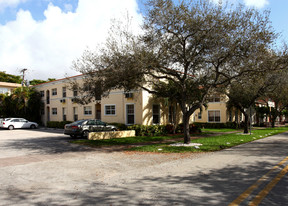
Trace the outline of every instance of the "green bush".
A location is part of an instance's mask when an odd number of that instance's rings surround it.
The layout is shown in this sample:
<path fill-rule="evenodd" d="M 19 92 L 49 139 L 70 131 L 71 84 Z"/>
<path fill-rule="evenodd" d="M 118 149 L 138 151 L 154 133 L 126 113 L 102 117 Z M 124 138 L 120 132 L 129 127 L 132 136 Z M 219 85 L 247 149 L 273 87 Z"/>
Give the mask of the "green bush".
<path fill-rule="evenodd" d="M 201 127 L 200 129 L 199 125 L 192 123 L 194 124 L 189 124 L 189 131 L 191 134 L 194 133 L 200 133 L 201 131 Z M 183 123 L 182 123 L 178 124 L 178 125 L 176 129 L 176 133 L 183 133 L 184 131 L 184 127 Z"/>
<path fill-rule="evenodd" d="M 116 126 L 120 131 L 127 130 L 128 129 L 127 125 L 120 123 L 107 123 L 107 124 Z"/>
<path fill-rule="evenodd" d="M 166 129 L 164 125 L 132 125 L 127 127 L 129 128 L 127 129 L 134 130 L 135 130 L 136 136 L 158 136 L 167 134 Z"/>
<path fill-rule="evenodd" d="M 65 124 L 73 123 L 70 121 L 50 121 L 48 122 L 47 123 L 47 127 L 50 128 L 57 128 L 64 129 Z"/>
<path fill-rule="evenodd" d="M 193 124 L 201 128 L 219 129 L 224 128 L 229 128 L 233 129 L 242 128 L 242 125 L 235 122 L 219 123 L 208 123 L 197 122 L 193 123 Z"/>

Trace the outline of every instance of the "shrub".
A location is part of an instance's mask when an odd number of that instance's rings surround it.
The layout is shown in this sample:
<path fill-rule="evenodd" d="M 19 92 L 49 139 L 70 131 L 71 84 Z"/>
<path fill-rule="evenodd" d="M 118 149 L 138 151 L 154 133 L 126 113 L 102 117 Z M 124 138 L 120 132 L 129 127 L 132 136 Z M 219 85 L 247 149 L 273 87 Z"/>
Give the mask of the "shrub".
<path fill-rule="evenodd" d="M 135 130 L 136 136 L 158 136 L 167 134 L 165 126 L 161 125 L 132 125 L 127 127 L 129 128 L 127 129 L 134 130 Z"/>
<path fill-rule="evenodd" d="M 73 123 L 70 121 L 50 121 L 48 122 L 47 123 L 47 127 L 50 128 L 57 128 L 64 129 L 65 124 Z"/>
<path fill-rule="evenodd" d="M 234 122 L 220 123 L 207 123 L 195 122 L 194 124 L 200 127 L 201 128 L 209 128 L 214 129 L 229 128 L 233 129 L 242 128 L 242 125 L 238 123 Z"/>
<path fill-rule="evenodd" d="M 116 126 L 120 131 L 127 130 L 128 129 L 127 125 L 120 123 L 108 123 L 108 124 Z"/>

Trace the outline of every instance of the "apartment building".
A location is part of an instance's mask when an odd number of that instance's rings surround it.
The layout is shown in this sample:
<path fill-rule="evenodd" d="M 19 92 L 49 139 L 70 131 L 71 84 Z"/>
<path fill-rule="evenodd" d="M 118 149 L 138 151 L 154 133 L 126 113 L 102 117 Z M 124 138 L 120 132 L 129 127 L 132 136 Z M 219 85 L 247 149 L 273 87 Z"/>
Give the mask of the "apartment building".
<path fill-rule="evenodd" d="M 136 124 L 148 125 L 157 124 L 167 124 L 172 122 L 172 118 L 177 119 L 173 122 L 181 122 L 181 111 L 163 100 L 154 97 L 146 91 L 142 90 L 136 90 L 129 93 L 119 90 L 115 90 L 110 93 L 109 96 L 100 100 L 95 100 L 87 105 L 83 105 L 75 103 L 74 98 L 79 96 L 78 91 L 73 91 L 69 89 L 69 80 L 82 82 L 83 75 L 79 75 L 33 86 L 41 93 L 42 100 L 44 103 L 44 107 L 41 112 L 42 116 L 42 121 L 45 125 L 49 121 L 75 121 L 81 119 L 88 119 L 93 118 L 100 119 L 105 122 L 115 122 L 129 125 Z M 214 96 L 210 101 L 207 109 L 204 108 L 201 113 L 199 109 L 192 115 L 191 122 L 226 122 L 228 117 L 226 109 L 226 99 L 221 98 L 218 96 Z M 172 115 L 175 110 L 177 115 Z"/>

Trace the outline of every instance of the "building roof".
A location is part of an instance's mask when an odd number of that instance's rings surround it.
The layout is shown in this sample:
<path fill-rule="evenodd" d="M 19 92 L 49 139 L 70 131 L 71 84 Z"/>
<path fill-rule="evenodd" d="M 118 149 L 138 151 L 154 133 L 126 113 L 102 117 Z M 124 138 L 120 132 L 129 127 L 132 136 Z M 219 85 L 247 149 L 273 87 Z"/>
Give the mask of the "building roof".
<path fill-rule="evenodd" d="M 16 83 L 4 82 L 0 82 L 0 87 L 6 87 L 15 88 L 20 87 L 23 85 Z"/>

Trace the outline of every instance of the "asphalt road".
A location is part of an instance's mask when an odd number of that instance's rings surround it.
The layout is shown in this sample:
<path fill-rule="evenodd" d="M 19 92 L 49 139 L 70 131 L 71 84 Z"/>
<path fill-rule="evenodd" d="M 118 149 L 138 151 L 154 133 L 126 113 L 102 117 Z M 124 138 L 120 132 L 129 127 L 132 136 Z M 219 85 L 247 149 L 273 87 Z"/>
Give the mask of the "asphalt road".
<path fill-rule="evenodd" d="M 288 133 L 270 137 L 219 152 L 202 154 L 163 154 L 137 153 L 118 151 L 114 151 L 110 149 L 94 149 L 68 143 L 70 139 L 58 130 L 0 130 L 0 205 L 230 205 L 287 205 L 288 199 L 288 154 L 287 150 L 288 140 Z"/>

